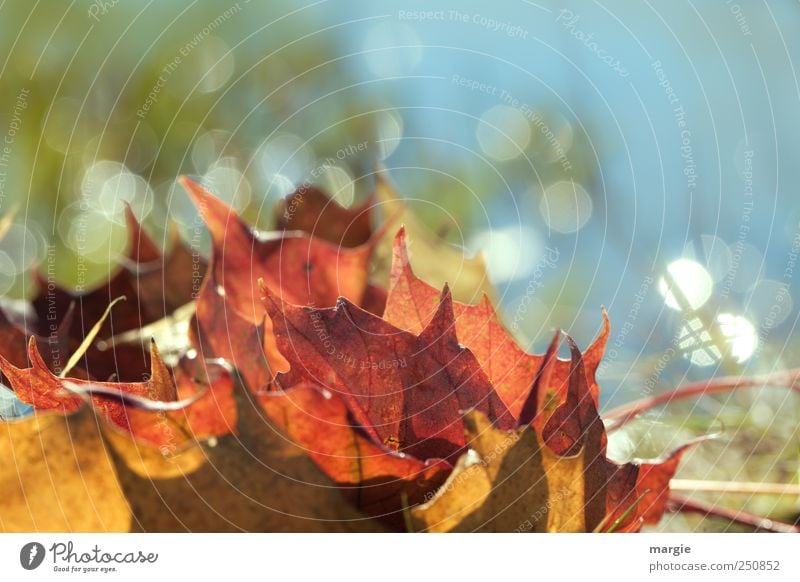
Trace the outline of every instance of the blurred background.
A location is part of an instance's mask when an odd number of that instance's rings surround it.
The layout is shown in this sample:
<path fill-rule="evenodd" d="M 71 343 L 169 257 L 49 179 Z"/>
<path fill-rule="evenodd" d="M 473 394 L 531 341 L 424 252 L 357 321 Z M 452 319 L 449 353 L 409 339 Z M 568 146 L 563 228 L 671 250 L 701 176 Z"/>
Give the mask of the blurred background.
<path fill-rule="evenodd" d="M 484 254 L 505 317 L 527 349 L 541 351 L 555 327 L 565 328 L 585 347 L 601 325 L 601 305 L 611 314 L 612 334 L 600 377 L 605 409 L 687 383 L 729 374 L 764 374 L 798 365 L 798 305 L 800 301 L 800 163 L 800 82 L 794 65 L 800 55 L 800 7 L 795 1 L 634 3 L 618 0 L 473 2 L 215 1 L 145 3 L 123 0 L 51 2 L 12 0 L 0 4 L 0 211 L 5 236 L 0 240 L 0 292 L 6 301 L 35 296 L 34 269 L 47 270 L 65 287 L 103 282 L 117 266 L 126 244 L 123 204 L 127 200 L 152 236 L 166 244 L 168 224 L 176 223 L 187 245 L 207 253 L 209 240 L 195 232 L 197 214 L 174 178 L 186 173 L 203 182 L 261 229 L 272 226 L 272 206 L 305 180 L 319 184 L 345 206 L 369 196 L 376 166 L 386 166 L 400 193 L 432 229 L 470 255 Z M 757 389 L 670 407 L 614 433 L 610 452 L 619 460 L 658 455 L 694 436 L 722 429 L 723 437 L 694 450 L 681 472 L 690 478 L 798 483 L 800 398 L 789 390 Z M 705 494 L 704 499 L 786 519 L 796 519 L 797 497 Z M 730 529 L 729 524 L 678 516 L 663 526 L 678 529 Z"/>

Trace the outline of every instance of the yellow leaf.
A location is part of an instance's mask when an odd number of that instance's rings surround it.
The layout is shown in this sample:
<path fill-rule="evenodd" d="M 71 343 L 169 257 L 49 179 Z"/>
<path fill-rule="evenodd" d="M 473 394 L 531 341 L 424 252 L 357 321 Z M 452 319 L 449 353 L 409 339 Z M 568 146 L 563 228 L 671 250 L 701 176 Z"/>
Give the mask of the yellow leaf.
<path fill-rule="evenodd" d="M 20 531 L 61 532 L 128 531 L 131 523 L 130 510 L 117 481 L 115 471 L 107 456 L 98 430 L 97 419 L 88 406 L 67 417 L 57 413 L 40 413 L 19 421 L 0 423 L 0 492 L 0 530 L 10 532 Z"/>
<path fill-rule="evenodd" d="M 585 498 L 582 454 L 571 457 L 559 457 L 542 443 L 532 427 L 510 432 L 495 430 L 486 416 L 476 410 L 465 414 L 465 424 L 471 450 L 462 457 L 448 480 L 430 501 L 413 509 L 411 515 L 416 529 L 432 532 L 466 531 L 499 532 L 580 532 L 586 529 L 584 514 Z"/>

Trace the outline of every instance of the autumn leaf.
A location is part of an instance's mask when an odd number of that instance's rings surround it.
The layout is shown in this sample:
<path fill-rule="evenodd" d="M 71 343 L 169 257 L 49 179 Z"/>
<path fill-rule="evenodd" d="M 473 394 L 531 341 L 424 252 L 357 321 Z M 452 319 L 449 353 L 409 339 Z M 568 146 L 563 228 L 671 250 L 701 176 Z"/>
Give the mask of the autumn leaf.
<path fill-rule="evenodd" d="M 206 388 L 219 387 L 212 395 L 203 394 L 187 377 L 190 368 L 183 366 L 177 375 L 181 380 L 182 394 L 188 399 L 199 398 L 186 403 L 187 407 L 195 404 L 200 412 L 194 411 L 187 417 L 183 406 L 176 407 L 180 412 L 172 411 L 157 415 L 141 413 L 136 406 L 131 408 L 126 403 L 140 399 L 140 407 L 148 407 L 147 401 L 157 404 L 175 403 L 178 399 L 178 389 L 173 371 L 168 368 L 160 356 L 153 341 L 150 352 L 151 370 L 149 378 L 143 382 L 99 382 L 78 378 L 59 378 L 48 369 L 37 347 L 36 341 L 31 337 L 27 351 L 32 367 L 19 369 L 0 355 L 0 367 L 18 398 L 38 410 L 51 410 L 67 414 L 75 412 L 84 406 L 87 397 L 100 416 L 109 423 L 130 433 L 137 439 L 154 444 L 166 451 L 174 451 L 192 437 L 195 430 L 199 436 L 213 436 L 230 431 L 225 419 L 230 417 L 230 381 L 219 381 L 220 375 L 212 383 L 206 384 Z M 211 399 L 222 404 L 218 409 L 211 404 Z"/>
<path fill-rule="evenodd" d="M 20 420 L 0 423 L 0 456 L 4 461 L 0 466 L 0 483 L 2 487 L 0 498 L 0 531 L 12 532 L 129 531 L 131 519 L 126 500 L 117 481 L 114 468 L 107 456 L 96 419 L 88 406 L 71 415 L 63 415 L 56 412 L 45 412 Z"/>
<path fill-rule="evenodd" d="M 264 390 L 272 380 L 275 374 L 288 369 L 288 364 L 275 346 L 270 323 L 264 312 L 259 322 L 254 322 L 242 315 L 226 298 L 224 288 L 217 281 L 217 277 L 213 262 L 202 285 L 195 307 L 195 314 L 189 329 L 193 336 L 193 343 L 205 356 L 214 356 L 225 359 L 232 364 L 248 387 L 255 392 Z"/>
<path fill-rule="evenodd" d="M 66 363 L 66 358 L 70 350 L 70 343 L 69 330 L 75 309 L 69 309 L 64 318 L 48 336 L 41 336 L 31 331 L 32 326 L 28 324 L 29 314 L 19 312 L 0 304 L 0 346 L 3 346 L 2 355 L 11 363 L 19 367 L 25 366 L 28 360 L 28 346 L 29 338 L 33 337 L 47 364 L 60 370 Z"/>
<path fill-rule="evenodd" d="M 643 525 L 655 525 L 661 520 L 667 508 L 670 489 L 669 484 L 676 472 L 681 458 L 691 448 L 704 441 L 715 437 L 711 435 L 693 439 L 658 459 L 640 460 L 620 466 L 610 464 L 608 469 L 610 476 L 608 487 L 608 508 L 605 523 L 609 527 L 618 522 L 613 531 L 620 532 L 639 531 Z M 629 508 L 628 516 L 624 515 Z"/>
<path fill-rule="evenodd" d="M 93 289 L 80 292 L 68 291 L 49 281 L 41 273 L 37 274 L 40 292 L 32 301 L 32 306 L 38 317 L 40 334 L 48 335 L 52 324 L 60 324 L 68 330 L 71 351 L 78 346 L 95 323 L 101 320 L 108 305 L 118 297 L 126 297 L 126 301 L 115 307 L 113 313 L 103 324 L 99 333 L 99 338 L 111 338 L 160 320 L 191 300 L 195 291 L 194 287 L 203 273 L 204 264 L 198 257 L 194 257 L 178 240 L 177 234 L 173 231 L 171 249 L 165 256 L 141 227 L 130 208 L 126 206 L 125 213 L 128 230 L 128 250 L 118 269 L 107 282 Z M 120 380 L 129 381 L 140 379 L 149 369 L 148 350 L 146 345 L 113 345 L 105 351 L 95 344 L 86 351 L 81 365 L 91 377 L 107 379 L 113 376 Z M 64 320 L 74 311 L 67 328 Z"/>
<path fill-rule="evenodd" d="M 106 283 L 82 295 L 45 287 L 33 303 L 38 319 L 6 309 L 0 312 L 0 370 L 18 398 L 34 407 L 34 415 L 0 425 L 0 453 L 15 461 L 0 466 L 0 480 L 9 492 L 0 502 L 0 526 L 5 529 L 147 531 L 632 531 L 659 520 L 666 509 L 670 483 L 685 447 L 662 459 L 616 465 L 606 456 L 606 430 L 598 412 L 599 390 L 595 375 L 610 332 L 606 312 L 600 334 L 584 353 L 567 335 L 570 359 L 557 357 L 564 334 L 558 330 L 544 355 L 527 354 L 515 341 L 494 309 L 482 259 L 470 259 L 423 228 L 381 175 L 375 196 L 356 208 L 344 208 L 310 185 L 300 188 L 277 208 L 280 231 L 264 233 L 253 230 L 228 206 L 188 178 L 181 179 L 211 232 L 213 247 L 209 267 L 179 244 L 163 255 L 126 207 L 130 245 L 120 268 Z M 82 364 L 65 379 L 53 373 L 81 343 Z M 373 231 L 373 205 L 380 204 L 387 222 Z M 399 222 L 406 222 L 391 244 L 382 234 Z M 129 299 L 104 320 L 113 300 L 123 295 Z M 170 347 L 162 358 L 152 336 Z M 382 274 L 388 275 L 388 290 L 374 283 Z M 102 329 L 97 342 L 89 329 L 96 324 Z"/>
<path fill-rule="evenodd" d="M 256 233 L 228 206 L 196 183 L 184 177 L 181 181 L 200 211 L 212 236 L 215 269 L 218 283 L 224 288 L 226 298 L 237 310 L 254 323 L 260 321 L 263 313 L 258 294 L 257 281 L 262 278 L 272 290 L 286 300 L 299 304 L 325 306 L 333 305 L 341 295 L 356 303 L 360 302 L 367 286 L 367 266 L 372 250 L 372 244 L 365 244 L 353 249 L 345 249 L 303 233 Z"/>
<path fill-rule="evenodd" d="M 175 378 L 178 400 L 188 404 L 167 413 L 187 428 L 194 441 L 226 435 L 233 432 L 237 424 L 237 410 L 234 395 L 235 379 L 230 370 L 230 365 L 224 360 L 193 358 L 187 356 L 180 359 L 172 371 Z"/>
<path fill-rule="evenodd" d="M 540 466 L 559 492 L 561 504 L 556 507 L 547 488 L 547 531 L 592 531 L 612 519 L 620 527 L 636 529 L 664 508 L 653 500 L 663 499 L 675 467 L 671 464 L 642 465 L 642 475 L 653 474 L 647 485 L 639 477 L 639 465 L 617 466 L 606 458 L 606 432 L 597 410 L 598 390 L 595 375 L 609 333 L 608 320 L 592 346 L 583 354 L 568 336 L 571 359 L 561 361 L 556 354 L 563 334 L 558 331 L 544 356 L 528 355 L 519 348 L 500 323 L 487 298 L 478 306 L 454 303 L 447 290 L 437 299 L 435 290 L 417 278 L 409 266 L 402 228 L 395 240 L 394 262 L 384 320 L 343 301 L 329 309 L 304 308 L 281 301 L 264 288 L 265 302 L 278 345 L 292 369 L 277 380 L 290 396 L 294 387 L 306 382 L 317 383 L 341 397 L 373 446 L 390 444 L 420 460 L 440 456 L 458 464 L 450 479 L 459 478 L 475 485 L 472 490 L 451 493 L 446 484 L 426 528 L 440 529 L 504 529 L 514 525 L 495 516 L 495 508 L 476 510 L 485 505 L 476 491 L 489 491 L 502 503 L 495 489 L 505 483 L 495 480 L 498 474 L 474 467 L 467 450 L 475 434 L 433 433 L 428 427 L 465 428 L 458 420 L 461 411 L 473 408 L 459 393 L 459 384 L 431 389 L 424 383 L 457 359 L 444 349 L 436 363 L 423 362 L 420 355 L 430 356 L 436 343 L 418 343 L 428 337 L 455 348 L 462 358 L 490 373 L 469 376 L 473 399 L 482 403 L 499 394 L 512 395 L 513 414 L 508 408 L 499 416 L 494 409 L 478 411 L 495 423 L 496 439 L 517 438 L 507 430 L 518 424 L 533 434 Z M 353 454 L 343 443 L 354 442 L 348 438 L 331 440 L 324 456 L 312 455 L 331 475 L 342 468 L 332 469 L 333 459 Z M 294 436 L 315 451 L 314 428 Z M 512 472 L 523 469 L 509 456 Z M 512 389 L 502 383 L 507 375 L 513 377 Z M 436 438 L 436 448 L 420 439 Z M 513 479 L 510 483 L 515 487 L 529 481 Z M 541 490 L 532 502 L 541 505 Z M 457 517 L 442 515 L 452 510 Z M 438 408 L 447 415 L 431 413 Z M 456 406 L 442 406 L 455 400 Z M 443 525 L 431 525 L 440 518 Z M 448 378 L 459 378 L 450 371 Z"/>
<path fill-rule="evenodd" d="M 384 527 L 360 513 L 345 500 L 336 486 L 317 466 L 311 458 L 265 415 L 248 390 L 236 388 L 237 423 L 235 434 L 221 437 L 212 445 L 208 444 L 165 458 L 154 449 L 127 439 L 112 441 L 111 455 L 122 489 L 133 514 L 133 528 L 138 531 L 341 531 L 381 531 Z"/>
<path fill-rule="evenodd" d="M 488 278 L 485 262 L 481 256 L 470 258 L 465 256 L 463 250 L 451 245 L 429 230 L 409 208 L 407 203 L 397 193 L 383 171 L 375 173 L 375 202 L 380 208 L 386 222 L 385 229 L 392 232 L 404 224 L 414 257 L 414 267 L 419 276 L 436 288 L 442 288 L 445 284 L 449 285 L 456 300 L 468 303 L 475 302 L 483 296 L 494 297 L 494 291 Z M 385 285 L 390 273 L 393 253 L 393 243 L 391 237 L 383 236 L 375 251 L 373 280 Z"/>
<path fill-rule="evenodd" d="M 584 461 L 581 454 L 564 458 L 552 452 L 530 426 L 514 431 L 498 431 L 484 414 L 473 411 L 465 415 L 465 424 L 470 452 L 461 458 L 451 476 L 431 501 L 411 510 L 416 529 L 433 532 L 468 531 L 497 531 L 502 532 L 525 531 L 543 532 L 548 531 L 573 532 L 586 531 L 585 496 L 583 483 Z"/>
<path fill-rule="evenodd" d="M 235 389 L 234 422 L 225 435 L 199 444 L 195 439 L 172 455 L 112 424 L 99 422 L 93 411 L 102 415 L 107 406 L 97 405 L 97 400 L 116 398 L 94 385 L 93 406 L 83 406 L 69 414 L 44 411 L 18 421 L 0 423 L 0 455 L 15 462 L 0 464 L 0 481 L 4 488 L 0 503 L 0 528 L 9 531 L 379 531 L 384 528 L 356 511 L 341 496 L 338 488 L 317 467 L 314 462 L 262 413 L 258 404 L 243 387 Z M 164 413 L 186 412 L 200 400 L 177 409 L 155 402 L 137 411 L 144 424 L 155 424 Z M 139 399 L 130 403 L 131 409 L 144 404 Z"/>
<path fill-rule="evenodd" d="M 159 261 L 163 258 L 161 250 L 151 238 L 144 230 L 135 215 L 129 203 L 125 201 L 124 206 L 124 214 L 129 242 L 128 259 L 132 263 L 131 267 L 136 268 L 140 265 L 146 265 Z"/>
<path fill-rule="evenodd" d="M 567 391 L 563 403 L 541 422 L 533 425 L 542 426 L 541 435 L 548 448 L 561 457 L 581 455 L 583 459 L 583 480 L 586 493 L 584 501 L 585 525 L 590 532 L 601 523 L 606 513 L 606 489 L 609 478 L 606 451 L 607 438 L 604 426 L 597 410 L 594 398 L 588 384 L 582 353 L 573 340 L 567 336 L 571 357 Z"/>
<path fill-rule="evenodd" d="M 287 374 L 278 376 L 277 382 L 285 389 L 302 382 L 315 383 L 344 398 L 358 423 L 378 442 L 392 444 L 399 450 L 421 459 L 442 458 L 455 460 L 465 446 L 461 414 L 464 409 L 477 408 L 503 427 L 512 428 L 514 419 L 495 392 L 473 355 L 459 344 L 456 336 L 451 295 L 445 286 L 438 310 L 427 326 L 417 335 L 401 330 L 343 298 L 332 308 L 322 309 L 301 307 L 282 301 L 264 285 L 264 301 L 271 320 L 278 347 L 292 367 Z"/>
<path fill-rule="evenodd" d="M 71 382 L 76 385 L 91 384 L 116 389 L 122 392 L 155 400 L 167 401 L 176 399 L 176 389 L 174 380 L 159 355 L 155 343 L 151 345 L 152 366 L 150 379 L 146 382 L 134 383 L 95 383 L 91 381 L 78 379 L 65 379 L 55 376 L 47 367 L 38 349 L 35 339 L 31 338 L 28 344 L 28 358 L 31 364 L 29 368 L 18 368 L 0 355 L 0 368 L 11 383 L 11 387 L 22 401 L 42 410 L 52 409 L 67 413 L 77 410 L 83 403 L 82 398 L 65 387 L 65 382 Z"/>
<path fill-rule="evenodd" d="M 684 448 L 674 453 L 665 461 L 618 466 L 604 458 L 593 457 L 590 449 L 582 448 L 572 455 L 564 456 L 553 452 L 532 426 L 512 431 L 497 431 L 481 413 L 471 412 L 465 418 L 471 450 L 459 460 L 453 472 L 432 500 L 412 509 L 415 526 L 420 531 L 443 532 L 485 531 L 516 532 L 638 531 L 645 524 L 657 523 L 664 513 L 671 479 Z M 596 500 L 605 507 L 598 517 Z"/>
<path fill-rule="evenodd" d="M 526 418 L 528 423 L 549 399 L 563 400 L 570 370 L 570 361 L 547 356 L 532 355 L 523 351 L 501 323 L 487 295 L 483 295 L 476 306 L 453 301 L 456 331 L 459 341 L 472 352 L 507 407 L 516 418 L 521 418 L 524 404 L 529 403 Z M 394 240 L 392 265 L 384 320 L 411 333 L 419 333 L 429 322 L 438 308 L 440 292 L 416 276 L 411 266 L 406 245 L 406 229 L 401 227 Z M 594 377 L 609 334 L 608 318 L 603 311 L 604 327 L 584 356 L 587 376 L 596 404 L 599 391 Z M 535 395 L 530 395 L 531 387 L 537 380 L 539 376 Z"/>
<path fill-rule="evenodd" d="M 326 390 L 307 384 L 299 384 L 286 391 L 267 394 L 260 401 L 269 417 L 291 437 L 342 490 L 343 495 L 365 514 L 381 519 L 397 529 L 404 528 L 404 509 L 422 502 L 440 486 L 452 469 L 451 465 L 440 459 L 424 462 L 377 443 L 354 421 L 343 399 Z"/>
<path fill-rule="evenodd" d="M 529 531 L 591 531 L 602 522 L 606 514 L 606 489 L 611 466 L 605 456 L 605 432 L 589 389 L 583 365 L 583 355 L 568 336 L 571 351 L 570 370 L 567 376 L 568 386 L 565 402 L 550 415 L 541 432 L 537 430 L 543 423 L 534 422 L 517 433 L 503 433 L 487 426 L 485 419 L 472 415 L 466 440 L 480 459 L 477 464 L 470 462 L 469 456 L 462 457 L 449 482 L 459 484 L 449 487 L 446 482 L 441 494 L 426 506 L 414 511 L 426 528 L 434 531 L 469 530 L 496 531 L 512 531 L 527 527 L 520 522 L 520 516 L 528 516 Z M 496 458 L 486 459 L 492 451 Z M 538 516 L 532 522 L 529 516 Z"/>
<path fill-rule="evenodd" d="M 643 524 L 658 521 L 664 513 L 670 481 L 685 446 L 663 461 L 617 465 L 606 458 L 606 434 L 587 384 L 580 350 L 568 336 L 571 352 L 571 366 L 567 398 L 543 423 L 535 422 L 515 431 L 497 431 L 481 413 L 471 412 L 465 418 L 469 451 L 460 458 L 453 473 L 432 500 L 412 511 L 416 528 L 427 531 L 494 531 L 569 532 L 592 531 L 638 531 Z"/>
<path fill-rule="evenodd" d="M 200 211 L 211 233 L 213 244 L 212 266 L 198 298 L 197 319 L 206 353 L 230 359 L 239 370 L 252 390 L 261 390 L 274 374 L 285 369 L 285 362 L 271 344 L 270 323 L 264 321 L 265 312 L 258 298 L 257 281 L 262 278 L 274 292 L 288 300 L 305 305 L 332 306 L 340 295 L 361 302 L 367 289 L 367 265 L 372 252 L 372 244 L 368 243 L 353 249 L 344 249 L 323 240 L 300 233 L 273 233 L 266 235 L 253 231 L 233 210 L 196 183 L 183 177 L 181 182 Z"/>
<path fill-rule="evenodd" d="M 309 185 L 303 185 L 290 195 L 279 201 L 275 208 L 276 225 L 278 230 L 297 230 L 306 232 L 319 239 L 344 247 L 356 247 L 368 242 L 372 235 L 372 210 L 374 203 L 372 197 L 354 208 L 345 208 L 317 188 Z"/>

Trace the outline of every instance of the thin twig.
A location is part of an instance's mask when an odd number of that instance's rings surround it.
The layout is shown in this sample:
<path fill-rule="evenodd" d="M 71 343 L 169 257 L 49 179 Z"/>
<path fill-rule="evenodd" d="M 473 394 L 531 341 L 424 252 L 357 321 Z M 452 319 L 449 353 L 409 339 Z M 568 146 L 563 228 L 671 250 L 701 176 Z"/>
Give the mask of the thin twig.
<path fill-rule="evenodd" d="M 800 533 L 800 527 L 790 524 L 756 515 L 740 510 L 734 510 L 695 500 L 691 500 L 682 496 L 671 494 L 668 509 L 673 512 L 694 513 L 710 517 L 717 517 L 752 527 L 757 529 L 779 533 Z"/>
<path fill-rule="evenodd" d="M 745 482 L 737 482 L 685 479 L 671 479 L 670 484 L 670 490 L 688 492 L 710 492 L 730 494 L 746 494 L 781 495 L 800 496 L 800 485 L 773 483 Z"/>
<path fill-rule="evenodd" d="M 604 414 L 604 418 L 613 421 L 606 429 L 610 430 L 616 430 L 643 412 L 655 407 L 668 404 L 682 399 L 748 388 L 771 387 L 787 387 L 796 391 L 800 391 L 800 369 L 792 369 L 764 375 L 750 376 L 731 376 L 688 384 L 671 391 L 658 395 L 640 399 L 613 409 Z"/>

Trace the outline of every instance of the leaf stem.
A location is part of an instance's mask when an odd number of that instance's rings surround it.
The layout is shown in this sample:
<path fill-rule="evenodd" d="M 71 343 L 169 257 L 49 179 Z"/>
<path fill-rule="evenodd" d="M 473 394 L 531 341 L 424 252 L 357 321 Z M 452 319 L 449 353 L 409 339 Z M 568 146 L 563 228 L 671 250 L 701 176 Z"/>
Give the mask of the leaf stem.
<path fill-rule="evenodd" d="M 711 380 L 691 383 L 658 395 L 640 399 L 612 409 L 603 415 L 605 419 L 613 421 L 606 430 L 616 430 L 643 412 L 653 408 L 687 398 L 719 393 L 741 389 L 765 387 L 787 387 L 795 391 L 800 391 L 800 368 L 796 368 L 763 375 L 749 376 L 729 376 Z"/>
<path fill-rule="evenodd" d="M 669 510 L 674 512 L 693 513 L 699 514 L 709 517 L 717 517 L 752 527 L 757 529 L 779 533 L 800 533 L 800 527 L 790 524 L 756 515 L 739 510 L 734 510 L 695 500 L 691 500 L 682 496 L 672 494 L 670 497 Z"/>

